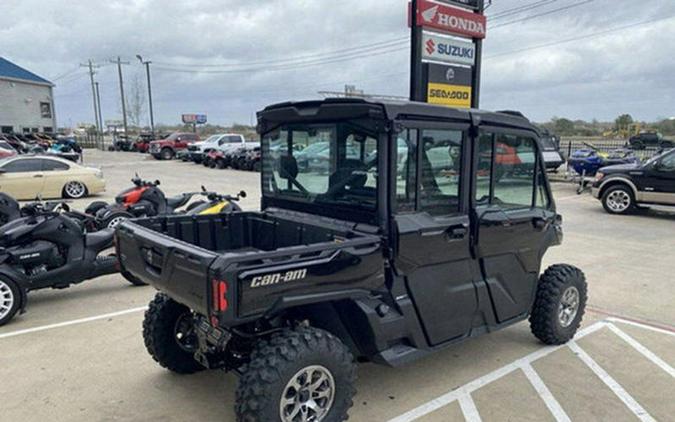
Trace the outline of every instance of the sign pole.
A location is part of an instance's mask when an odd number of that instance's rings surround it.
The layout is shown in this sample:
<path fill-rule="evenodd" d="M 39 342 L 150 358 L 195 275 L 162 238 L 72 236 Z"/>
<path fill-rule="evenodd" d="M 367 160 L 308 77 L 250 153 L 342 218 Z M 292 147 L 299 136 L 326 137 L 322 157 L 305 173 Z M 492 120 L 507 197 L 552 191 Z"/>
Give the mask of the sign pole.
<path fill-rule="evenodd" d="M 482 60 L 482 47 L 483 39 L 475 39 L 476 53 L 475 55 L 476 59 L 474 67 L 472 86 L 472 96 L 471 107 L 477 110 L 480 106 L 480 90 L 481 82 Z M 484 14 L 484 10 L 485 0 L 479 0 L 478 7 L 475 12 L 476 13 L 482 15 Z"/>
<path fill-rule="evenodd" d="M 426 97 L 423 87 L 424 87 L 423 78 L 424 70 L 421 56 L 422 28 L 417 25 L 417 16 L 418 0 L 411 0 L 411 9 L 409 14 L 411 22 L 411 53 L 410 86 L 410 101 L 425 101 Z"/>

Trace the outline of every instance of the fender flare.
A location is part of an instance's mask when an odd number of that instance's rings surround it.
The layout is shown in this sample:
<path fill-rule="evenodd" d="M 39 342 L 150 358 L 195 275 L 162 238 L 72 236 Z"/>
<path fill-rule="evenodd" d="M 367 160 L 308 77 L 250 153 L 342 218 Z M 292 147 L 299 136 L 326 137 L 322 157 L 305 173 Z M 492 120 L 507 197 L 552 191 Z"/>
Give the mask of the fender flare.
<path fill-rule="evenodd" d="M 604 192 L 608 185 L 616 183 L 622 183 L 630 187 L 632 191 L 635 199 L 639 194 L 639 190 L 632 180 L 624 175 L 610 175 L 602 182 L 598 188 L 600 197 L 604 194 Z"/>
<path fill-rule="evenodd" d="M 10 266 L 6 264 L 2 264 L 0 267 L 0 277 L 3 277 L 15 282 L 18 285 L 19 289 L 20 313 L 24 313 L 27 305 L 27 294 L 29 290 L 30 286 L 30 282 L 25 276 L 18 272 L 13 270 Z"/>

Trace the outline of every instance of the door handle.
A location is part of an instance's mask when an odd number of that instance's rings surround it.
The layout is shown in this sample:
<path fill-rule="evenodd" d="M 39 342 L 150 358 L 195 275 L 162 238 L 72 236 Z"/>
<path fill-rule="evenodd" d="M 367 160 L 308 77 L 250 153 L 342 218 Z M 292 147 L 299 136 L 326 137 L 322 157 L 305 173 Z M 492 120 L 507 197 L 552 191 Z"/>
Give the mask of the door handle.
<path fill-rule="evenodd" d="M 533 220 L 533 224 L 534 228 L 541 231 L 545 230 L 548 226 L 549 225 L 549 221 L 542 217 L 534 217 Z"/>
<path fill-rule="evenodd" d="M 446 232 L 450 240 L 458 240 L 462 239 L 466 237 L 469 231 L 468 229 L 468 225 L 467 225 L 461 224 L 463 225 L 451 226 Z"/>
<path fill-rule="evenodd" d="M 32 177 L 37 178 L 41 178 L 44 176 L 40 174 L 37 174 Z"/>

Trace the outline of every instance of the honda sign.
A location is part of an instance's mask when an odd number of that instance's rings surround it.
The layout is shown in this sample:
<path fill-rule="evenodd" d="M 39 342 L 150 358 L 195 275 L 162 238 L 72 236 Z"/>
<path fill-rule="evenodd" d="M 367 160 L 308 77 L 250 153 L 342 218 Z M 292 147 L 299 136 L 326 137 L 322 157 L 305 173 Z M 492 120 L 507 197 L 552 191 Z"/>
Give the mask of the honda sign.
<path fill-rule="evenodd" d="M 481 39 L 486 38 L 486 29 L 487 23 L 486 18 L 483 14 L 474 13 L 454 7 L 432 2 L 428 0 L 419 0 L 416 15 L 416 24 L 422 27 L 438 29 L 450 33 Z"/>
<path fill-rule="evenodd" d="M 436 33 L 424 31 L 422 45 L 422 57 L 423 61 L 435 61 L 447 63 L 468 65 L 473 66 L 475 62 L 476 50 L 473 43 L 446 36 Z"/>

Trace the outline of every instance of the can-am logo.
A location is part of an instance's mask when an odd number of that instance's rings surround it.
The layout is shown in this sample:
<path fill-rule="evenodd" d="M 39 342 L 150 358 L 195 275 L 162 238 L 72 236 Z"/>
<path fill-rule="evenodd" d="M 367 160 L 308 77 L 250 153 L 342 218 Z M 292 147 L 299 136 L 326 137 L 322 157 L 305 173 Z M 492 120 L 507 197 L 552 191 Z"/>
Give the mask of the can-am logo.
<path fill-rule="evenodd" d="M 426 27 L 430 27 L 444 30 L 451 33 L 469 36 L 475 38 L 485 38 L 486 34 L 486 19 L 484 15 L 474 13 L 454 7 L 436 4 L 426 0 L 421 0 L 418 5 L 417 18 L 417 24 Z"/>
<path fill-rule="evenodd" d="M 283 272 L 268 274 L 253 277 L 250 283 L 250 288 L 255 288 L 262 287 L 301 280 L 307 277 L 307 268 L 302 268 L 304 269 L 291 270 Z"/>

